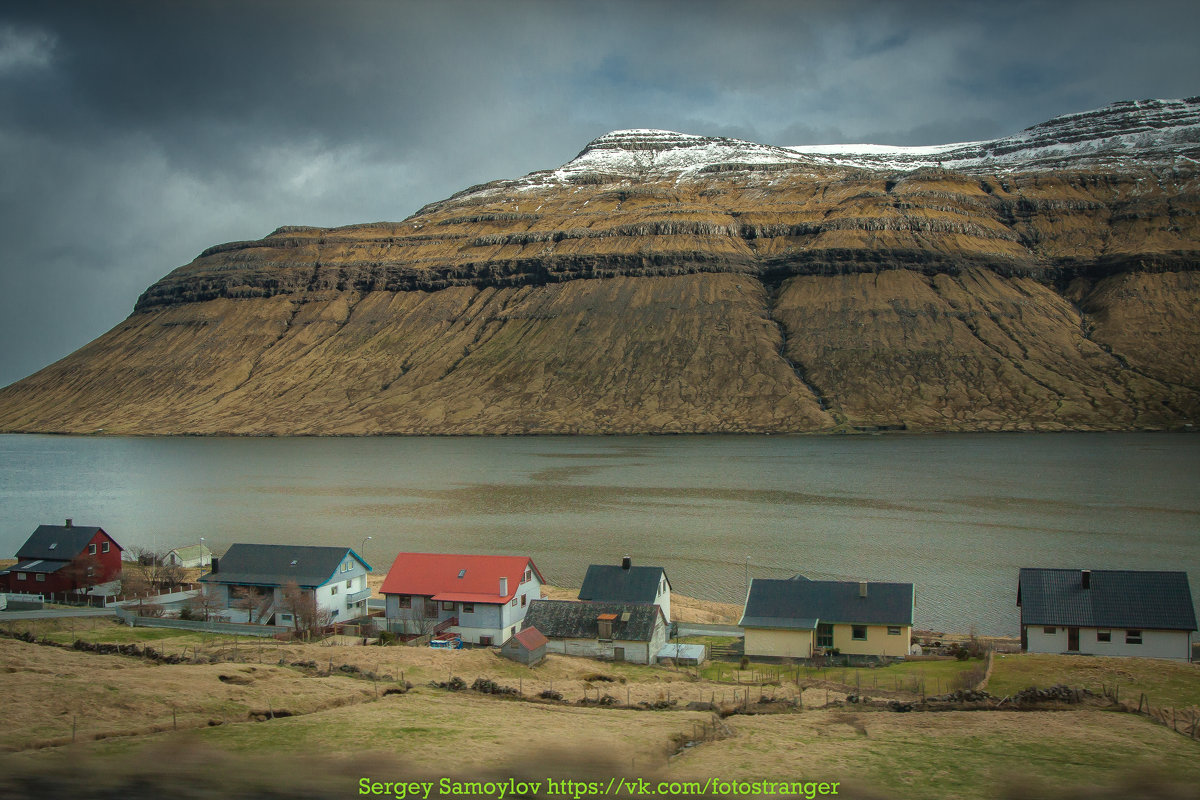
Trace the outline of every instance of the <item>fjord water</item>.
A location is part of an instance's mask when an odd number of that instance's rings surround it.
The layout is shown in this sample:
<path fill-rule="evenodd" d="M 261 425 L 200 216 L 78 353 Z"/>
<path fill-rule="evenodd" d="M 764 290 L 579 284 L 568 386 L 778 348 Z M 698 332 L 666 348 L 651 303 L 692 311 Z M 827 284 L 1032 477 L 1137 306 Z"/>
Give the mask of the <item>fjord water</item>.
<path fill-rule="evenodd" d="M 916 585 L 916 624 L 927 629 L 1011 634 L 1017 632 L 1016 581 L 1020 566 L 1187 570 L 1200 590 L 1200 437 L 1190 434 L 1074 433 L 813 437 L 163 438 L 0 436 L 0 554 L 10 556 L 36 525 L 71 517 L 79 524 L 100 524 L 124 545 L 167 548 L 205 541 L 218 552 L 236 541 L 344 545 L 361 549 L 377 571 L 385 571 L 400 550 L 530 554 L 551 583 L 578 587 L 587 565 L 631 555 L 635 563 L 663 565 L 679 593 L 741 603 L 749 576 L 910 581 Z"/>

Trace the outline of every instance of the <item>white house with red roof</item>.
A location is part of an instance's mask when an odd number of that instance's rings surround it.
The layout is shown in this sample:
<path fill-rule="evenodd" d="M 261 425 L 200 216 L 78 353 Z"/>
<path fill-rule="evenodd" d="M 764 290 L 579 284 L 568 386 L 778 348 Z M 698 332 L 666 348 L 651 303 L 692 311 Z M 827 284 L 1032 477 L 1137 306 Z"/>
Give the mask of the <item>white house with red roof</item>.
<path fill-rule="evenodd" d="M 455 554 L 399 553 L 380 589 L 385 597 L 385 615 L 389 631 L 408 636 L 434 635 L 444 632 L 458 633 L 464 642 L 486 645 L 499 645 L 519 631 L 530 602 L 540 599 L 544 579 L 531 558 L 523 556 L 459 555 Z"/>

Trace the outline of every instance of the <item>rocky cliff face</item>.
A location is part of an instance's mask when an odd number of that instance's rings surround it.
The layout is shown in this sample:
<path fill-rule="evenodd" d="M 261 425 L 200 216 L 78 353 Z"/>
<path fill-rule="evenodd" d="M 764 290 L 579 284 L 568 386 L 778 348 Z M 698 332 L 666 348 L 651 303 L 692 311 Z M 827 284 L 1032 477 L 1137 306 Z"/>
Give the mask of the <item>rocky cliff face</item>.
<path fill-rule="evenodd" d="M 301 434 L 747 431 L 1101 429 L 1181 427 L 1200 416 L 1200 287 L 1195 269 L 1200 253 L 1200 99 L 1127 103 L 1054 120 L 1003 140 L 925 148 L 782 148 L 660 131 L 622 131 L 599 138 L 562 168 L 480 186 L 426 207 L 406 221 L 327 229 L 283 227 L 263 240 L 217 245 L 146 290 L 128 320 L 71 356 L 0 392 L 0 430 L 79 432 Z"/>

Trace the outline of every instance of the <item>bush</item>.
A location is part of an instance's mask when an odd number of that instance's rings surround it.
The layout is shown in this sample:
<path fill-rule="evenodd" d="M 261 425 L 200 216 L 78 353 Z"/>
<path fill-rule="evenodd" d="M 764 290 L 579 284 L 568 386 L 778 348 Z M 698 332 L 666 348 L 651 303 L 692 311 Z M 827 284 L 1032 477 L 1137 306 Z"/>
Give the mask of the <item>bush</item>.
<path fill-rule="evenodd" d="M 743 655 L 740 660 L 739 667 L 742 670 L 749 668 L 750 661 L 747 655 Z"/>

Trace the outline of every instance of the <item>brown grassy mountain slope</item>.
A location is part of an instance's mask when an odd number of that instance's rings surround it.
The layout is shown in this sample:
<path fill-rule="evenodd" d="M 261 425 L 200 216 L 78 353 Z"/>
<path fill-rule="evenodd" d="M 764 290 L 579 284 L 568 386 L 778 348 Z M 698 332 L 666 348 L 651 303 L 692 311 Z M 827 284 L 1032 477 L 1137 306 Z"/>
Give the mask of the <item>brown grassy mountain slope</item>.
<path fill-rule="evenodd" d="M 129 319 L 81 350 L 0 392 L 0 430 L 127 433 L 408 434 L 823 431 L 878 427 L 936 430 L 1115 429 L 1181 427 L 1200 417 L 1200 215 L 1200 176 L 1174 167 L 971 175 L 936 169 L 892 173 L 815 164 L 721 164 L 684 175 L 573 173 L 566 178 L 496 182 L 428 206 L 406 221 L 331 229 L 283 228 L 262 240 L 216 246 L 146 290 Z"/>

